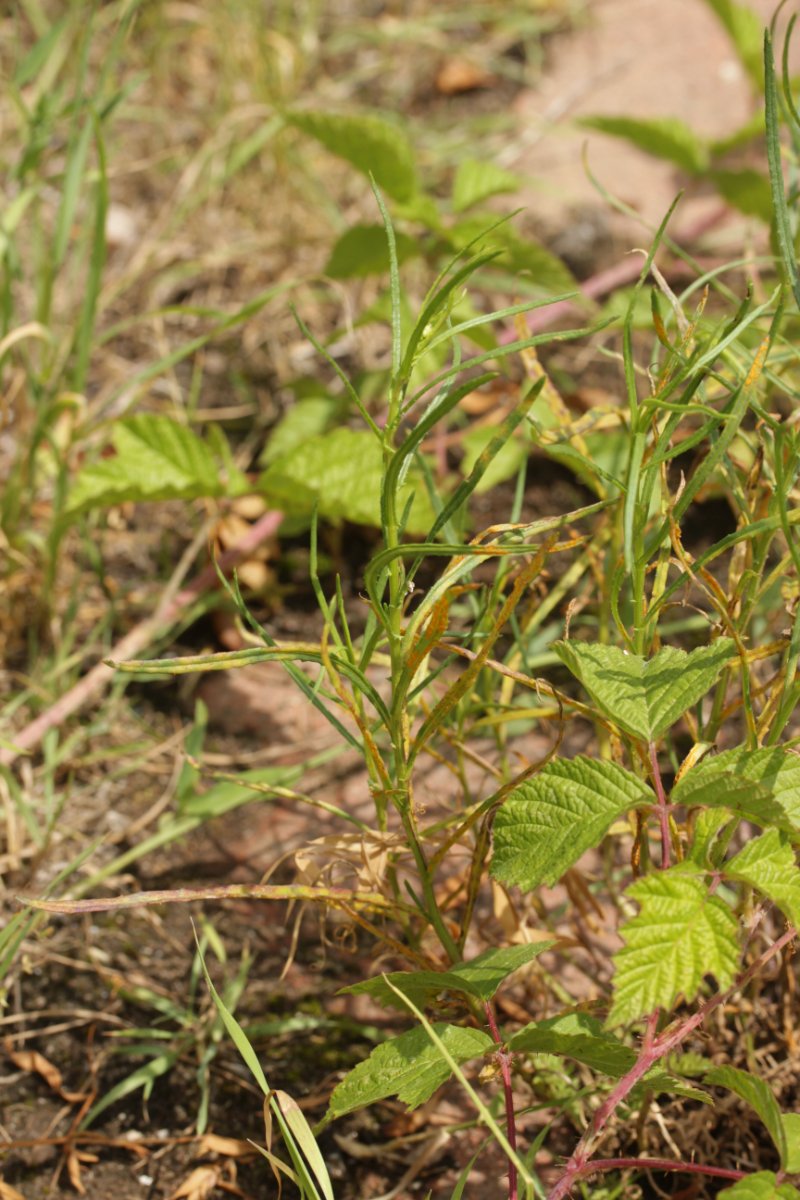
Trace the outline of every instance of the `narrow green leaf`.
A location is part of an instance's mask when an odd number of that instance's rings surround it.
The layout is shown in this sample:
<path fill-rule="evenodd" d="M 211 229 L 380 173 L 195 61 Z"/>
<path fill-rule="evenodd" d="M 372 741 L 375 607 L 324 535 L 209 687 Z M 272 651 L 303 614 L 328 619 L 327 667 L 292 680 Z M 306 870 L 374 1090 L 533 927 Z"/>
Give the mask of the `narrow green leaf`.
<path fill-rule="evenodd" d="M 517 191 L 521 183 L 519 177 L 488 160 L 466 159 L 460 163 L 455 176 L 452 193 L 452 205 L 455 212 L 460 213 L 495 195 Z"/>
<path fill-rule="evenodd" d="M 288 123 L 314 139 L 338 157 L 345 160 L 366 176 L 372 176 L 379 187 L 396 201 L 411 200 L 417 189 L 416 171 L 413 149 L 407 134 L 401 126 L 374 113 L 344 114 L 308 110 L 287 113 Z"/>
<path fill-rule="evenodd" d="M 776 829 L 770 829 L 759 837 L 751 841 L 733 858 L 724 865 L 724 872 L 727 877 L 743 881 L 759 891 L 778 906 L 793 926 L 800 928 L 800 870 L 797 865 L 793 846 L 787 834 Z"/>
<path fill-rule="evenodd" d="M 777 1149 L 784 1169 L 787 1157 L 787 1141 L 781 1111 L 769 1086 L 765 1081 L 746 1071 L 729 1066 L 715 1067 L 706 1073 L 704 1080 L 708 1084 L 725 1088 L 735 1093 L 751 1107 L 765 1126 Z"/>
<path fill-rule="evenodd" d="M 189 429 L 165 416 L 150 414 L 141 414 L 116 421 L 111 432 L 115 456 L 89 465 L 80 472 L 69 495 L 66 510 L 71 516 L 94 507 L 104 507 L 129 500 L 144 501 L 219 495 L 224 490 L 217 466 L 208 446 Z"/>
<path fill-rule="evenodd" d="M 385 228 L 377 225 L 356 225 L 341 235 L 334 245 L 325 268 L 325 274 L 335 279 L 345 279 L 385 274 L 389 271 L 390 263 Z M 398 261 L 403 263 L 419 252 L 419 243 L 408 235 L 395 232 Z"/>
<path fill-rule="evenodd" d="M 792 228 L 785 191 L 781 153 L 780 130 L 780 115 L 775 68 L 769 31 L 764 33 L 764 72 L 767 155 L 775 218 L 775 225 L 783 266 L 797 305 L 800 306 L 800 276 L 797 265 Z"/>
<path fill-rule="evenodd" d="M 614 996 L 609 1025 L 635 1020 L 659 1007 L 671 1009 L 680 995 L 689 1003 L 696 997 L 705 975 L 714 975 L 721 991 L 731 985 L 739 960 L 738 924 L 734 915 L 719 897 L 711 895 L 702 877 L 691 874 L 682 866 L 641 878 L 626 893 L 640 904 L 640 913 L 622 926 L 620 932 L 625 944 L 615 955 Z"/>
<path fill-rule="evenodd" d="M 621 1078 L 636 1062 L 636 1053 L 613 1035 L 604 1031 L 599 1021 L 587 1013 L 576 1012 L 531 1023 L 513 1035 L 508 1044 L 510 1050 L 515 1052 L 548 1053 L 565 1056 L 584 1064 L 592 1069 L 615 1078 Z"/>
<path fill-rule="evenodd" d="M 552 885 L 587 849 L 597 846 L 614 820 L 621 814 L 633 808 L 654 803 L 656 798 L 644 782 L 617 764 L 581 756 L 572 760 L 557 759 L 550 763 L 536 776 L 511 792 L 497 813 L 494 824 L 494 851 L 491 872 L 496 879 L 531 890 L 543 883 Z"/>
<path fill-rule="evenodd" d="M 703 173 L 708 163 L 708 149 L 689 125 L 675 118 L 661 118 L 641 119 L 622 116 L 598 115 L 580 118 L 579 125 L 627 141 L 652 156 L 669 161 L 691 174 Z"/>
<path fill-rule="evenodd" d="M 747 1176 L 730 1187 L 725 1189 L 718 1193 L 719 1200 L 766 1200 L 799 1200 L 800 1192 L 790 1184 L 778 1184 L 775 1174 L 769 1171 L 762 1171 Z"/>
<path fill-rule="evenodd" d="M 736 654 L 734 641 L 727 638 L 720 638 L 709 645 L 700 647 L 689 653 L 670 647 L 663 647 L 650 661 L 612 646 L 568 640 L 555 643 L 552 649 L 580 681 L 593 700 L 614 723 L 633 736 L 649 742 L 662 736 L 684 712 L 698 702 L 714 684 L 724 668 Z"/>
<path fill-rule="evenodd" d="M 333 1091 L 326 1118 L 336 1118 L 390 1096 L 397 1095 L 411 1110 L 423 1103 L 450 1077 L 451 1068 L 438 1049 L 431 1041 L 425 1029 L 416 1027 L 376 1047 L 365 1060 L 357 1065 Z M 453 1059 L 460 1064 L 489 1053 L 495 1047 L 492 1038 L 484 1031 L 440 1023 L 432 1026 Z"/>
<path fill-rule="evenodd" d="M 800 756 L 780 747 L 750 750 L 742 746 L 707 759 L 691 769 L 673 789 L 671 798 L 674 803 L 689 807 L 700 805 L 712 807 L 723 806 L 761 825 L 773 825 L 788 832 L 800 830 Z"/>
<path fill-rule="evenodd" d="M 474 494 L 479 495 L 491 490 L 500 483 L 516 476 L 522 463 L 527 459 L 530 447 L 518 438 L 509 438 L 492 459 L 474 489 Z M 460 467 L 463 474 L 469 476 L 485 449 L 492 441 L 496 433 L 496 427 L 471 429 L 464 436 L 462 443 L 465 452 Z"/>

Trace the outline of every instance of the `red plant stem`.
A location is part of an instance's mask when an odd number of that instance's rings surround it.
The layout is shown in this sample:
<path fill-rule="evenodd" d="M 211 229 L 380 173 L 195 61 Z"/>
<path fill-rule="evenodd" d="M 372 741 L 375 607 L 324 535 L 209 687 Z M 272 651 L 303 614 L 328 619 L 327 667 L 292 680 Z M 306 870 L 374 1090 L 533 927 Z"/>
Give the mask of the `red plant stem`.
<path fill-rule="evenodd" d="M 9 767 L 25 752 L 35 749 L 49 730 L 58 726 L 112 681 L 116 669 L 101 661 L 54 703 L 13 737 L 13 747 L 0 747 L 0 767 Z M 129 631 L 111 650 L 108 657 L 118 662 L 139 655 L 157 635 L 174 623 L 204 592 L 218 581 L 215 564 L 211 562 L 188 585 L 173 595 L 166 594 L 154 613 Z M 224 570 L 236 564 L 253 552 L 255 548 L 276 532 L 283 518 L 283 513 L 269 510 L 253 524 L 239 542 L 218 556 L 216 566 Z"/>
<path fill-rule="evenodd" d="M 579 1178 L 591 1173 L 595 1163 L 625 1162 L 628 1166 L 644 1166 L 649 1160 L 597 1160 L 590 1162 L 592 1150 L 609 1119 L 634 1087 L 654 1064 L 674 1049 L 699 1027 L 708 1015 L 744 986 L 778 953 L 798 934 L 791 926 L 781 937 L 764 951 L 737 979 L 729 989 L 710 998 L 690 1017 L 654 1037 L 658 1013 L 650 1014 L 640 1052 L 636 1062 L 629 1072 L 619 1080 L 616 1086 L 596 1112 L 590 1126 L 581 1137 L 561 1176 L 549 1194 L 548 1200 L 563 1200 Z M 662 1169 L 699 1170 L 703 1168 L 678 1163 L 675 1167 Z"/>
<path fill-rule="evenodd" d="M 493 1038 L 498 1047 L 496 1058 L 500 1068 L 504 1093 L 507 1131 L 507 1140 L 512 1150 L 517 1151 L 516 1125 L 511 1078 L 511 1067 L 512 1055 L 506 1048 L 498 1028 L 494 1012 L 490 1001 L 486 1001 L 484 1005 L 489 1028 Z M 518 1200 L 518 1183 L 517 1170 L 513 1161 L 508 1159 L 508 1200 Z"/>
<path fill-rule="evenodd" d="M 736 1181 L 745 1177 L 746 1173 L 735 1169 L 712 1167 L 686 1161 L 652 1158 L 612 1158 L 608 1159 L 595 1159 L 579 1172 L 581 1177 L 606 1171 L 630 1169 L 694 1173 Z"/>
<path fill-rule="evenodd" d="M 661 778 L 655 742 L 651 741 L 649 745 L 649 756 L 658 804 L 661 833 L 661 866 L 665 871 L 670 865 L 670 831 L 667 799 Z"/>

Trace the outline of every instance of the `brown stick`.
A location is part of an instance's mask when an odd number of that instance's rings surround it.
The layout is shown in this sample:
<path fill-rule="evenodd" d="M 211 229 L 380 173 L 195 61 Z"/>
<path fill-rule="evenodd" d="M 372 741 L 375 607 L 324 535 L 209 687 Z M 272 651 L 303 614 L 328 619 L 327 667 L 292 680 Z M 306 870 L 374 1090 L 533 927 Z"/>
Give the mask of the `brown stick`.
<path fill-rule="evenodd" d="M 0 767 L 9 767 L 23 754 L 36 748 L 48 731 L 59 726 L 109 684 L 116 671 L 100 661 L 59 699 L 13 737 L 13 747 L 0 747 Z M 173 595 L 167 593 L 162 599 L 154 614 L 131 629 L 109 652 L 109 657 L 121 661 L 140 655 L 157 634 L 170 627 L 193 602 L 218 580 L 215 564 L 210 563 L 188 585 Z M 248 556 L 264 541 L 276 532 L 284 516 L 279 511 L 268 511 L 254 523 L 240 541 L 220 555 L 216 561 L 219 568 L 225 571 Z"/>

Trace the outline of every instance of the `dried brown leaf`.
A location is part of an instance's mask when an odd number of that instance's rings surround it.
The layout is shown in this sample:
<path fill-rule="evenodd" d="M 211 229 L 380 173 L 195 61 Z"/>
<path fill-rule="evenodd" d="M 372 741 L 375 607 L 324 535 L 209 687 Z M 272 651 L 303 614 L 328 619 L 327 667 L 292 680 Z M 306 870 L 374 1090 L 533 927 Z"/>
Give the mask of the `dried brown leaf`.
<path fill-rule="evenodd" d="M 202 1166 L 194 1169 L 191 1173 L 170 1196 L 170 1200 L 207 1200 L 220 1182 L 221 1178 L 219 1168 L 212 1166 Z"/>

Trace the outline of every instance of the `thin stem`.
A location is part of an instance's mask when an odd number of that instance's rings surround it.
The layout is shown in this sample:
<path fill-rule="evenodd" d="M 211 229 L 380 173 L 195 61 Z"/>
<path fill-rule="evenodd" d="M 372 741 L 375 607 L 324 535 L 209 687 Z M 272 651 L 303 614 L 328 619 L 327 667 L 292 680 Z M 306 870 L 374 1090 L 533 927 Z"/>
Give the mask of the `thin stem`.
<path fill-rule="evenodd" d="M 692 1016 L 654 1037 L 658 1013 L 650 1014 L 637 1061 L 627 1074 L 623 1076 L 595 1114 L 590 1126 L 581 1137 L 560 1178 L 548 1196 L 548 1200 L 564 1200 L 578 1179 L 591 1172 L 590 1156 L 599 1137 L 610 1118 L 635 1086 L 656 1062 L 672 1051 L 700 1026 L 708 1015 L 744 986 L 778 953 L 798 934 L 791 926 L 778 940 L 769 947 L 741 974 L 730 988 L 710 998 Z M 648 1160 L 629 1160 L 640 1166 Z M 595 1160 L 595 1162 L 612 1162 L 620 1160 Z M 682 1164 L 673 1169 L 686 1169 Z"/>
<path fill-rule="evenodd" d="M 657 799 L 661 833 L 661 867 L 664 871 L 670 867 L 670 833 L 668 804 L 660 773 L 655 742 L 651 741 L 649 745 L 649 757 Z"/>
<path fill-rule="evenodd" d="M 515 1114 L 511 1078 L 511 1067 L 512 1055 L 506 1048 L 498 1028 L 494 1012 L 490 1001 L 485 1001 L 485 1011 L 490 1031 L 497 1046 L 496 1058 L 500 1068 L 503 1085 L 506 1117 L 507 1139 L 512 1150 L 516 1152 L 517 1144 Z M 518 1180 L 516 1166 L 511 1158 L 508 1158 L 508 1200 L 518 1200 Z"/>
<path fill-rule="evenodd" d="M 686 1161 L 652 1158 L 611 1158 L 594 1160 L 582 1168 L 577 1177 L 583 1178 L 590 1175 L 607 1171 L 632 1169 L 660 1171 L 671 1171 L 693 1173 L 736 1181 L 746 1177 L 746 1173 L 735 1169 L 713 1167 Z"/>

